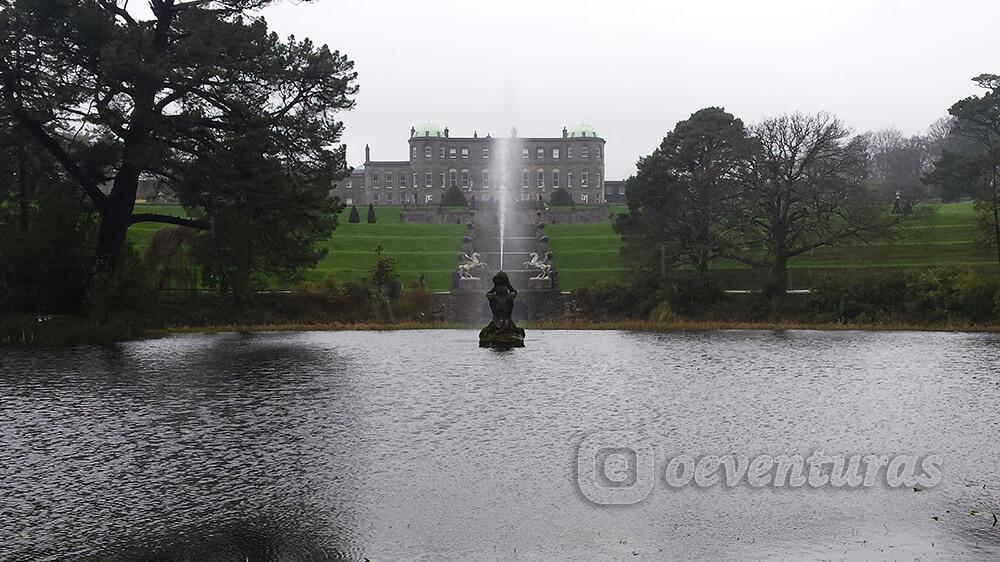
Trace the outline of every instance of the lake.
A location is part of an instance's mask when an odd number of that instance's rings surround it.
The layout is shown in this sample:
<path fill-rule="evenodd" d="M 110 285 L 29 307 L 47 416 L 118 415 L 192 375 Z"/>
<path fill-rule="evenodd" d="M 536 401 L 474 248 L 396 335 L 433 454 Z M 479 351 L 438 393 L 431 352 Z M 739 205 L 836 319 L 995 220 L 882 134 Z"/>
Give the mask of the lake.
<path fill-rule="evenodd" d="M 529 331 L 525 348 L 505 352 L 478 348 L 475 330 L 180 335 L 108 346 L 44 350 L 0 350 L 0 559 L 317 560 L 553 560 L 985 558 L 1000 558 L 1000 531 L 991 513 L 1000 509 L 1000 337 L 986 334 L 726 331 L 657 334 L 604 331 Z M 880 484 L 854 488 L 729 485 L 671 487 L 664 481 L 663 460 L 677 455 L 808 455 L 816 450 L 847 455 L 938 455 L 941 483 L 918 489 Z M 589 435 L 608 431 L 640 433 L 655 449 L 657 476 L 648 495 L 632 505 L 598 505 L 586 498 L 578 485 L 578 452 Z"/>

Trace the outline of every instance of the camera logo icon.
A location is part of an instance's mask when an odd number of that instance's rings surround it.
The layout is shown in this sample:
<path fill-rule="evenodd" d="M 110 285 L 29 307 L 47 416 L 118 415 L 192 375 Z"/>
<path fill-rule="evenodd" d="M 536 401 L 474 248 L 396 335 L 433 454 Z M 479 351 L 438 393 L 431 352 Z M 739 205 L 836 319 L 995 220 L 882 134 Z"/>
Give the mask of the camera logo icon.
<path fill-rule="evenodd" d="M 601 431 L 588 436 L 580 444 L 577 457 L 577 483 L 582 494 L 593 503 L 600 505 L 629 505 L 641 502 L 653 489 L 655 463 L 653 447 L 645 437 L 635 431 Z"/>

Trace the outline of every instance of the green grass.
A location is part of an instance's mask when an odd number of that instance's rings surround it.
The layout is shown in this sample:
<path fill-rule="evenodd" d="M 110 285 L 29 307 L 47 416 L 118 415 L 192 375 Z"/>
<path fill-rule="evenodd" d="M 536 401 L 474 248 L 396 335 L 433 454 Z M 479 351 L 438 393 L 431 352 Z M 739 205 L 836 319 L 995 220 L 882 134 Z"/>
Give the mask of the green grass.
<path fill-rule="evenodd" d="M 396 206 L 376 207 L 377 223 L 371 224 L 366 223 L 367 207 L 358 207 L 363 222 L 356 224 L 347 223 L 349 208 L 342 213 L 339 224 L 330 239 L 322 243 L 321 247 L 328 249 L 328 254 L 316 267 L 305 274 L 306 280 L 319 281 L 331 275 L 342 282 L 358 280 L 365 276 L 374 262 L 374 249 L 379 244 L 383 245 L 385 254 L 395 258 L 400 279 L 405 285 L 423 274 L 430 290 L 448 290 L 451 286 L 452 272 L 455 268 L 465 226 L 456 224 L 438 225 L 405 224 L 398 219 L 402 208 Z M 129 229 L 129 239 L 141 254 L 149 244 L 153 233 L 165 225 L 154 223 L 140 223 Z M 186 215 L 184 209 L 178 206 L 137 205 L 137 212 L 151 212 L 182 216 Z"/>
<path fill-rule="evenodd" d="M 909 220 L 896 232 L 896 238 L 876 241 L 872 244 L 820 249 L 792 260 L 790 276 L 792 288 L 807 288 L 819 277 L 856 274 L 860 270 L 870 272 L 949 265 L 958 265 L 984 271 L 996 270 L 994 254 L 976 241 L 974 212 L 971 202 L 936 205 L 934 214 Z M 406 284 L 424 273 L 430 290 L 446 290 L 450 288 L 452 273 L 465 229 L 464 225 L 422 225 L 403 223 L 399 220 L 400 207 L 376 207 L 378 222 L 374 224 L 347 224 L 347 210 L 342 214 L 340 224 L 330 239 L 321 245 L 330 251 L 316 268 L 306 273 L 308 280 L 320 280 L 331 275 L 341 281 L 362 279 L 373 263 L 375 245 L 383 244 L 386 254 L 396 258 L 401 280 Z M 562 289 L 570 290 L 602 281 L 623 279 L 629 270 L 619 251 L 622 243 L 609 222 L 595 224 L 553 224 L 547 226 Z M 714 275 L 727 288 L 750 288 L 763 283 L 764 273 L 750 270 L 741 264 L 719 261 L 712 265 Z M 141 223 L 130 228 L 129 236 L 136 248 L 143 251 L 155 231 L 164 225 Z M 140 211 L 185 215 L 180 207 L 141 205 Z M 615 213 L 626 212 L 626 207 L 617 206 L 612 209 Z M 364 222 L 367 208 L 358 207 Z"/>
<path fill-rule="evenodd" d="M 902 268 L 921 268 L 945 265 L 958 265 L 986 271 L 995 270 L 996 256 L 976 240 L 974 210 L 971 202 L 935 205 L 936 213 L 907 220 L 896 232 L 896 238 L 832 248 L 821 248 L 790 261 L 792 287 L 808 287 L 818 276 L 847 275 L 862 270 L 868 271 L 891 270 Z M 573 289 L 599 281 L 622 279 L 628 270 L 619 250 L 622 243 L 609 222 L 597 224 L 549 225 L 545 230 L 550 236 L 561 288 Z M 728 288 L 746 288 L 762 282 L 763 275 L 735 262 L 717 261 L 712 266 L 717 278 Z M 615 207 L 614 212 L 625 212 L 623 207 Z"/>

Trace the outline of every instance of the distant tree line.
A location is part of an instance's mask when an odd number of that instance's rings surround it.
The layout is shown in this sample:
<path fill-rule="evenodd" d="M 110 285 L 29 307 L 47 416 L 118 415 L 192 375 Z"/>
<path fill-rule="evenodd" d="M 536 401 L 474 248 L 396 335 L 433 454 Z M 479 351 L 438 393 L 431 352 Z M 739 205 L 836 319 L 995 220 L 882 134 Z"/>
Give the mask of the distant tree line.
<path fill-rule="evenodd" d="M 965 197 L 975 198 L 983 229 L 1000 249 L 1000 194 L 997 183 L 1000 154 L 1000 77 L 984 74 L 974 79 L 987 93 L 961 100 L 949 110 L 950 115 L 932 125 L 926 135 L 905 136 L 893 129 L 854 135 L 836 116 L 827 113 L 782 115 L 749 125 L 719 107 L 701 109 L 676 125 L 652 153 L 639 159 L 636 174 L 627 180 L 628 212 L 617 219 L 614 228 L 623 236 L 623 252 L 638 271 L 665 273 L 668 269 L 687 267 L 704 272 L 718 259 L 731 260 L 771 272 L 764 292 L 782 294 L 788 287 L 788 262 L 817 248 L 874 240 L 888 234 L 898 215 L 910 212 L 914 201 L 940 197 L 945 202 Z"/>

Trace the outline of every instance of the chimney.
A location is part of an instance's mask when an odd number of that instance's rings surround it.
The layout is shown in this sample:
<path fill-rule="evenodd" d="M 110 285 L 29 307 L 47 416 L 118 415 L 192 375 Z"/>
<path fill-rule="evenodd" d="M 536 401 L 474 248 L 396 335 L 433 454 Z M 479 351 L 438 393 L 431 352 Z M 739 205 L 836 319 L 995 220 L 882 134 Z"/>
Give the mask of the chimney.
<path fill-rule="evenodd" d="M 511 138 L 517 138 L 517 131 L 516 127 L 512 127 L 511 132 Z"/>
<path fill-rule="evenodd" d="M 478 138 L 478 131 L 474 131 L 474 138 Z"/>
<path fill-rule="evenodd" d="M 370 160 L 370 148 L 368 144 L 366 144 L 365 149 L 365 163 L 367 164 Z"/>
<path fill-rule="evenodd" d="M 411 126 L 410 137 L 411 138 L 413 138 L 415 136 L 415 132 L 416 132 L 415 128 Z"/>
<path fill-rule="evenodd" d="M 450 128 L 446 127 L 444 129 L 444 134 L 445 138 L 449 138 L 449 129 Z"/>
<path fill-rule="evenodd" d="M 568 138 L 568 131 L 566 127 L 564 126 L 562 130 L 562 138 Z"/>

